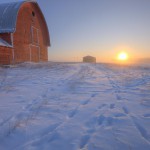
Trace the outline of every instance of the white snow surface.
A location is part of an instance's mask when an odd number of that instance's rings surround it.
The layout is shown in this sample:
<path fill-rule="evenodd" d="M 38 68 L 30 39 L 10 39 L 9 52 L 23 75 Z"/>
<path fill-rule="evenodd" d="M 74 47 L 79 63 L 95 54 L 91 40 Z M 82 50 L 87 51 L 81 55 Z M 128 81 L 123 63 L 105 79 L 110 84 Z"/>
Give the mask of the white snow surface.
<path fill-rule="evenodd" d="M 9 68 L 0 68 L 0 150 L 150 150 L 150 66 L 145 65 L 139 66 L 125 66 L 109 64 L 96 64 L 68 63 L 41 63 L 40 64 L 28 63 Z"/>

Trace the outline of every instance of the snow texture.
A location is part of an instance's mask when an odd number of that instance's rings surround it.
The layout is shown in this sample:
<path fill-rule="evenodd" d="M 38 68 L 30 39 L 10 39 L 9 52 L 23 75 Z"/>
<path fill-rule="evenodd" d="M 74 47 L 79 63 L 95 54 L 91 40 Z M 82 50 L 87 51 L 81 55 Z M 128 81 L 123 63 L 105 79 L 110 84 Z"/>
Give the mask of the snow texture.
<path fill-rule="evenodd" d="M 27 63 L 11 68 L 0 68 L 0 150 L 83 150 L 150 150 L 150 66 L 123 66 L 108 64 L 96 64 L 68 63 L 44 63 L 40 64 Z"/>

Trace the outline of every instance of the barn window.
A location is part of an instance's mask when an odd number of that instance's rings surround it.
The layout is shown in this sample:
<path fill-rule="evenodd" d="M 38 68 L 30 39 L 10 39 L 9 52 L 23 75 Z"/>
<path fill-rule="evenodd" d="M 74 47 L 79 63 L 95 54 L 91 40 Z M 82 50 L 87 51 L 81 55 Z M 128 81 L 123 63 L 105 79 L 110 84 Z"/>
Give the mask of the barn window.
<path fill-rule="evenodd" d="M 32 12 L 32 16 L 34 17 L 35 16 L 35 12 L 33 10 Z"/>

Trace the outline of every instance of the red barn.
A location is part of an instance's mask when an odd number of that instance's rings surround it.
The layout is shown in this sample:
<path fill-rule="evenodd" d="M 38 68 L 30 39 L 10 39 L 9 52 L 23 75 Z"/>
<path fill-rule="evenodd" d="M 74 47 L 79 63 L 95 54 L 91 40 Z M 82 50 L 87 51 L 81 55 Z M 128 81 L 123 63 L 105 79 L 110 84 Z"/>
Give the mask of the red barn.
<path fill-rule="evenodd" d="M 33 62 L 48 61 L 48 48 L 50 45 L 50 40 L 48 28 L 45 19 L 41 10 L 37 2 L 33 0 L 28 1 L 14 2 L 0 4 L 0 64 L 12 64 L 30 61 Z"/>

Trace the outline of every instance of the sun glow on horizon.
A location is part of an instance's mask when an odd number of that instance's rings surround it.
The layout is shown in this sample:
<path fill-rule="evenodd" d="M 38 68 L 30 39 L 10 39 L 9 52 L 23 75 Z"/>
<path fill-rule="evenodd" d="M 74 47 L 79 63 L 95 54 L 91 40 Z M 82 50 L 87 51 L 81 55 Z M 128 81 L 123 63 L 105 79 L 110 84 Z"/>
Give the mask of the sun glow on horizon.
<path fill-rule="evenodd" d="M 117 57 L 117 59 L 121 61 L 125 61 L 128 60 L 128 54 L 125 52 L 120 52 Z"/>

